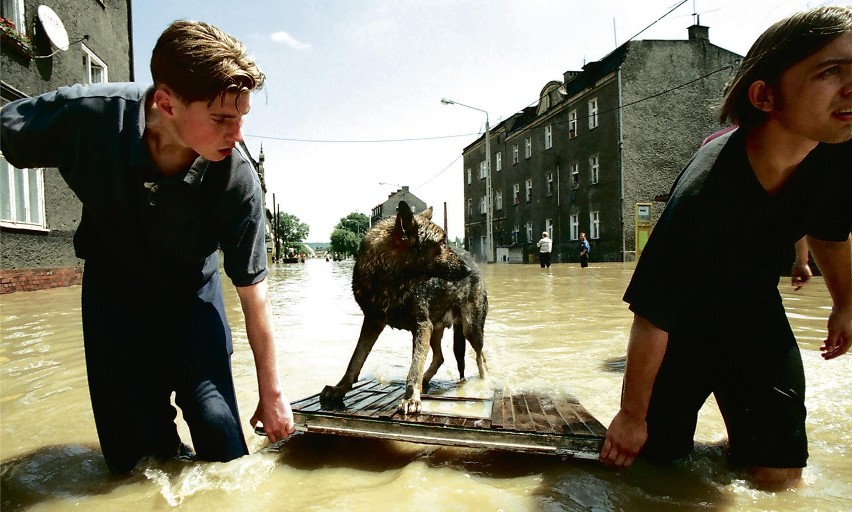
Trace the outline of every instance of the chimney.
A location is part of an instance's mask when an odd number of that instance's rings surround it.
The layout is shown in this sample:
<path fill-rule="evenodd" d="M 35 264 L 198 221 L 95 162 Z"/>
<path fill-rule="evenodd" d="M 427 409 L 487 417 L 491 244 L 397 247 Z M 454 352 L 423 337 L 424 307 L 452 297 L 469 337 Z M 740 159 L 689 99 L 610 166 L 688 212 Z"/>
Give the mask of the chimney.
<path fill-rule="evenodd" d="M 688 35 L 690 41 L 698 40 L 702 40 L 709 41 L 709 27 L 696 24 L 688 27 Z"/>
<path fill-rule="evenodd" d="M 582 71 L 567 71 L 563 73 L 563 78 L 564 84 L 568 84 L 570 82 L 574 79 L 582 74 Z"/>

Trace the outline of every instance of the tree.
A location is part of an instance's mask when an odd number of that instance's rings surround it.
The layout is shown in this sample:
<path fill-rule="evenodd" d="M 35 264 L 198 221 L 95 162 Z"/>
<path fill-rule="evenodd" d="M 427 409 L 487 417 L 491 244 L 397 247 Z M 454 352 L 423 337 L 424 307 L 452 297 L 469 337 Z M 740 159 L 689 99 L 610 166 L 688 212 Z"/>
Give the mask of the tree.
<path fill-rule="evenodd" d="M 332 232 L 330 242 L 332 253 L 348 256 L 353 256 L 357 253 L 362 237 L 360 237 L 353 232 L 345 229 L 337 228 Z"/>
<path fill-rule="evenodd" d="M 355 256 L 365 233 L 369 230 L 370 224 L 370 219 L 364 213 L 353 212 L 340 220 L 331 235 L 331 252 L 347 256 Z"/>
<path fill-rule="evenodd" d="M 273 236 L 277 235 L 279 241 L 282 247 L 287 248 L 293 248 L 301 251 L 302 244 L 308 236 L 310 229 L 308 225 L 300 221 L 300 219 L 294 215 L 284 212 L 279 212 L 277 222 L 273 224 Z M 277 224 L 277 231 L 275 228 Z"/>
<path fill-rule="evenodd" d="M 354 212 L 348 215 L 344 218 L 341 218 L 335 229 L 345 229 L 354 233 L 360 238 L 370 229 L 370 220 L 368 216 L 362 213 Z"/>

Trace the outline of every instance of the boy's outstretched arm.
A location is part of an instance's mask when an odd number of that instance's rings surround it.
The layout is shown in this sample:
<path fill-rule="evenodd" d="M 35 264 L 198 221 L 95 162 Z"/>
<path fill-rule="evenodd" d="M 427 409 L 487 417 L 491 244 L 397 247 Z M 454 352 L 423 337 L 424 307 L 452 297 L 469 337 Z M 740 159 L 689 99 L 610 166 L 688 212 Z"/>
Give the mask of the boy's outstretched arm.
<path fill-rule="evenodd" d="M 828 321 L 828 335 L 821 349 L 823 358 L 828 360 L 842 355 L 848 351 L 852 342 L 852 236 L 843 242 L 832 242 L 820 240 L 809 236 L 807 240 L 813 257 L 823 276 L 827 287 L 832 298 L 833 306 Z"/>
<path fill-rule="evenodd" d="M 236 286 L 245 318 L 247 334 L 253 353 L 256 368 L 259 392 L 259 402 L 256 410 L 251 419 L 251 425 L 255 428 L 260 421 L 271 443 L 285 438 L 295 431 L 292 410 L 281 389 L 277 367 L 277 354 L 273 330 L 271 303 L 269 299 L 267 280 L 264 280 L 249 286 Z"/>
<path fill-rule="evenodd" d="M 654 383 L 668 344 L 668 333 L 660 329 L 641 316 L 635 315 L 631 329 L 628 350 L 621 407 L 609 426 L 604 444 L 599 457 L 603 463 L 618 466 L 630 466 L 647 440 L 647 431 L 646 416 Z"/>

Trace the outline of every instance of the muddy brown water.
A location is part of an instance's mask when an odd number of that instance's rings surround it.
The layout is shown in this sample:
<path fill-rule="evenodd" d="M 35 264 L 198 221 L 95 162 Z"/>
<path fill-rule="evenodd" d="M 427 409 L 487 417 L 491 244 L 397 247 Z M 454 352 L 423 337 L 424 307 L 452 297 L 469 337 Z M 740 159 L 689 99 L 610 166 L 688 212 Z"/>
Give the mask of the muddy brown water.
<path fill-rule="evenodd" d="M 802 488 L 781 493 L 756 491 L 724 462 L 724 423 L 711 399 L 700 414 L 696 453 L 684 464 L 663 468 L 640 463 L 628 470 L 610 470 L 595 462 L 374 440 L 304 434 L 276 447 L 252 433 L 247 422 L 256 405 L 256 380 L 236 293 L 226 285 L 226 298 L 235 339 L 234 368 L 240 406 L 252 455 L 227 463 L 144 461 L 130 477 L 111 477 L 102 460 L 89 404 L 80 325 L 79 287 L 0 296 L 0 462 L 2 510 L 299 510 L 404 511 L 673 510 L 849 510 L 852 506 L 852 465 L 849 452 L 852 430 L 852 354 L 826 363 L 818 353 L 831 303 L 823 282 L 817 277 L 806 289 L 794 293 L 784 281 L 779 285 L 802 351 L 807 377 L 808 430 L 811 454 Z M 458 385 L 448 334 L 444 342 L 445 363 L 434 380 L 445 392 L 488 395 L 497 388 L 573 394 L 606 426 L 617 410 L 622 375 L 610 363 L 623 355 L 632 316 L 620 299 L 632 271 L 632 265 L 615 263 L 582 268 L 558 264 L 547 270 L 531 265 L 491 265 L 483 268 L 490 304 L 485 346 L 491 375 L 485 382 L 475 377 L 475 364 L 468 350 L 468 381 Z M 362 316 L 350 293 L 351 263 L 310 260 L 306 263 L 273 267 L 269 277 L 285 391 L 291 400 L 305 397 L 340 379 L 357 338 Z M 361 375 L 378 379 L 404 379 L 409 364 L 410 340 L 408 333 L 389 330 L 382 334 Z M 190 441 L 188 430 L 181 424 L 183 440 Z"/>

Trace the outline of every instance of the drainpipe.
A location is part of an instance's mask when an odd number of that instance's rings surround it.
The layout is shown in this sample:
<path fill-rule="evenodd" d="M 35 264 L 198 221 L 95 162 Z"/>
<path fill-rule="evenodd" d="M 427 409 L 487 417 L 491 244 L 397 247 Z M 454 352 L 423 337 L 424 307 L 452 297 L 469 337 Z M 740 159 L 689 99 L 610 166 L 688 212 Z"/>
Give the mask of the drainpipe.
<path fill-rule="evenodd" d="M 132 4 L 131 0 L 127 0 L 127 29 L 129 41 L 129 82 L 135 82 L 134 62 L 135 58 L 134 54 L 135 52 L 133 42 L 133 27 Z"/>
<path fill-rule="evenodd" d="M 561 211 L 561 202 L 560 198 L 561 194 L 560 187 L 560 167 L 557 162 L 556 169 L 556 190 L 557 200 L 556 211 L 559 212 L 555 218 L 555 223 L 554 230 L 558 232 L 551 238 L 554 240 L 562 240 L 561 235 L 562 218 Z M 557 262 L 562 262 L 561 256 L 562 252 L 561 249 L 558 254 L 559 256 Z M 556 242 L 552 242 L 554 250 L 556 246 Z M 557 235 L 560 238 L 556 238 Z M 558 226 L 558 229 L 555 227 Z"/>
<path fill-rule="evenodd" d="M 557 208 L 561 207 L 560 206 L 560 168 L 558 164 L 556 166 L 557 182 L 556 186 L 557 196 Z"/>
<path fill-rule="evenodd" d="M 622 262 L 626 261 L 626 246 L 625 213 L 624 174 L 623 151 L 623 124 L 622 109 L 623 105 L 621 73 L 621 67 L 619 67 L 617 72 L 618 104 L 618 109 L 617 113 L 618 121 L 618 137 L 619 159 L 620 189 L 620 196 L 621 210 L 620 214 L 622 226 Z"/>

